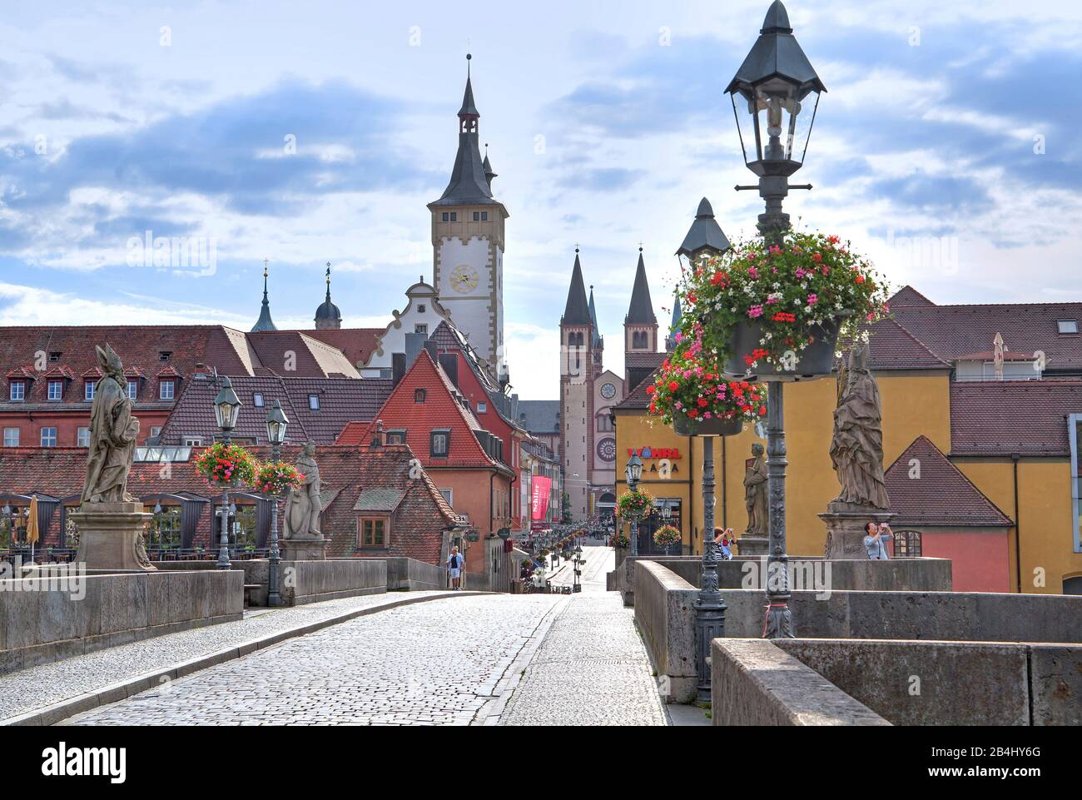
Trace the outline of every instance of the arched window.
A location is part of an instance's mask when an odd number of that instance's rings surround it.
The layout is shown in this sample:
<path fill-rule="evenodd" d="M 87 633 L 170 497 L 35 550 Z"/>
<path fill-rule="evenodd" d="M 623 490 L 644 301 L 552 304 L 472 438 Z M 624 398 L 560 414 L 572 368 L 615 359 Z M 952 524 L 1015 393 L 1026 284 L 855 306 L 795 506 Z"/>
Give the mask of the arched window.
<path fill-rule="evenodd" d="M 596 422 L 596 431 L 602 433 L 613 432 L 615 428 L 612 421 L 610 408 L 606 407 L 598 411 L 595 416 Z"/>
<path fill-rule="evenodd" d="M 917 558 L 922 556 L 922 534 L 917 531 L 899 531 L 895 532 L 893 541 L 895 558 Z"/>

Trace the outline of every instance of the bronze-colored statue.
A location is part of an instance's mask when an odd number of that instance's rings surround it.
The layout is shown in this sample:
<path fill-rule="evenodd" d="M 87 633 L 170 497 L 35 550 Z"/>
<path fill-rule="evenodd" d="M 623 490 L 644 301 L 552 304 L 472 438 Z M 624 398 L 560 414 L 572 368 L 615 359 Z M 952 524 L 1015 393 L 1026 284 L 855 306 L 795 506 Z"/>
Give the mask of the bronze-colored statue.
<path fill-rule="evenodd" d="M 284 513 L 285 517 L 285 538 L 321 536 L 320 525 L 320 516 L 322 511 L 321 484 L 318 466 L 314 460 L 315 444 L 310 442 L 305 445 L 295 466 L 303 479 L 300 486 L 291 490 L 287 496 Z"/>
<path fill-rule="evenodd" d="M 769 524 L 767 505 L 768 474 L 764 458 L 764 449 L 762 445 L 756 442 L 752 446 L 752 458 L 748 463 L 743 483 L 745 488 L 745 501 L 748 514 L 748 524 L 744 535 L 759 536 L 767 536 Z"/>
<path fill-rule="evenodd" d="M 107 343 L 104 350 L 96 345 L 98 362 L 105 375 L 97 381 L 91 410 L 89 451 L 86 477 L 82 493 L 82 503 L 106 503 L 131 502 L 135 500 L 126 490 L 128 476 L 133 462 L 135 447 L 140 428 L 139 420 L 133 414 L 133 401 L 127 397 L 127 384 L 121 360 Z"/>
<path fill-rule="evenodd" d="M 881 400 L 877 385 L 868 365 L 869 349 L 867 343 L 858 343 L 851 348 L 845 375 L 845 386 L 834 414 L 834 432 L 830 452 L 833 465 L 841 485 L 841 492 L 833 502 L 883 510 L 889 508 L 889 499 L 884 484 Z"/>

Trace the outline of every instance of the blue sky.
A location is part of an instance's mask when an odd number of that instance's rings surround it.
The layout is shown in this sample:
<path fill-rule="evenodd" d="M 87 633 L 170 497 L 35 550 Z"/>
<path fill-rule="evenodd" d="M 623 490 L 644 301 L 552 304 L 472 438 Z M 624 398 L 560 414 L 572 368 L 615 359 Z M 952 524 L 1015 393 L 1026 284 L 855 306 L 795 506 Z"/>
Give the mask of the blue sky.
<path fill-rule="evenodd" d="M 0 24 L 0 324 L 214 321 L 248 329 L 258 316 L 263 258 L 270 260 L 272 312 L 279 327 L 308 327 L 323 294 L 323 262 L 335 266 L 334 296 L 349 326 L 384 325 L 417 275 L 432 276 L 428 203 L 442 193 L 453 161 L 467 47 L 472 50 L 480 129 L 497 173 L 495 192 L 508 208 L 505 298 L 512 383 L 525 398 L 557 397 L 558 326 L 577 242 L 588 284 L 594 284 L 609 368 L 622 371 L 621 326 L 641 241 L 659 319 L 667 318 L 678 267 L 673 254 L 705 194 L 730 238 L 753 234 L 759 199 L 731 188 L 753 178 L 744 168 L 726 85 L 758 33 L 768 2 L 552 2 L 542 7 L 503 3 L 200 2 L 169 5 L 121 2 L 18 4 Z M 1067 2 L 991 0 L 969 4 L 906 0 L 795 0 L 787 5 L 798 38 L 826 85 L 801 181 L 817 188 L 792 194 L 786 208 L 800 224 L 839 233 L 870 255 L 895 286 L 911 283 L 938 303 L 1079 300 L 1077 241 L 1082 230 L 1082 97 L 1082 7 Z M 215 242 L 216 269 L 161 269 L 133 258 L 127 242 L 149 230 L 156 236 L 194 236 Z"/>

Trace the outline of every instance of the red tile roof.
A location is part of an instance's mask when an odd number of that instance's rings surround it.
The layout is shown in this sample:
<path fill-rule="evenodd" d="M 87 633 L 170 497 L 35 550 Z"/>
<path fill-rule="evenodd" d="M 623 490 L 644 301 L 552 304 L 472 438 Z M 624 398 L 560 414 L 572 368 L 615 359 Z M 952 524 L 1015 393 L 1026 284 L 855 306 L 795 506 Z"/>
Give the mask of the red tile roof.
<path fill-rule="evenodd" d="M 927 346 L 892 318 L 887 318 L 871 326 L 870 352 L 873 370 L 949 369 L 951 365 L 930 351 Z"/>
<path fill-rule="evenodd" d="M 372 329 L 356 328 L 343 328 L 339 329 L 313 330 L 304 330 L 299 332 L 309 337 L 316 339 L 341 351 L 355 368 L 359 368 L 365 364 L 378 345 L 379 338 L 385 331 L 381 328 Z"/>
<path fill-rule="evenodd" d="M 1013 453 L 1065 457 L 1070 454 L 1067 421 L 1068 414 L 1082 414 L 1082 380 L 958 382 L 951 384 L 951 455 L 988 455 L 1009 456 Z"/>
<path fill-rule="evenodd" d="M 248 340 L 256 354 L 260 365 L 271 373 L 291 377 L 360 377 L 356 367 L 341 350 L 301 331 L 255 331 L 247 334 Z"/>
<path fill-rule="evenodd" d="M 1013 522 L 993 503 L 924 436 L 920 436 L 901 454 L 885 473 L 885 481 L 890 503 L 890 510 L 898 515 L 891 525 L 899 529 L 905 526 L 963 527 L 999 528 L 1012 526 Z"/>
<path fill-rule="evenodd" d="M 934 306 L 935 304 L 930 300 L 911 286 L 907 285 L 894 294 L 888 301 L 888 305 L 892 308 L 896 307 L 911 306 Z"/>
<path fill-rule="evenodd" d="M 482 447 L 475 432 L 483 429 L 474 415 L 459 402 L 459 394 L 442 369 L 435 364 L 427 350 L 422 350 L 374 418 L 382 421 L 384 431 L 405 429 L 407 442 L 426 466 L 477 468 L 494 467 L 510 469 L 491 458 Z M 430 457 L 430 434 L 435 429 L 450 429 L 449 455 L 447 459 Z M 370 441 L 375 431 L 374 420 L 362 432 L 358 426 L 352 426 L 339 437 L 339 442 L 356 441 L 365 443 Z M 415 394 L 418 389 L 426 391 L 424 403 L 415 402 Z"/>
<path fill-rule="evenodd" d="M 625 363 L 628 368 L 647 368 L 652 370 L 660 366 L 668 354 L 663 352 L 630 352 L 625 354 Z"/>

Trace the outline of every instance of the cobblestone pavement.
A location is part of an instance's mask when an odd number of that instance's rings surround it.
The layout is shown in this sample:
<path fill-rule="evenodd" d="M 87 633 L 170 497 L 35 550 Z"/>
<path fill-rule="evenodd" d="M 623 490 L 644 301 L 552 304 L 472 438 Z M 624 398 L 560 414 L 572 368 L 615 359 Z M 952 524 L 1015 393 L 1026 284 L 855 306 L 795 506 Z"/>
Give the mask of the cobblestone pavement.
<path fill-rule="evenodd" d="M 666 718 L 631 611 L 623 608 L 619 594 L 603 592 L 605 573 L 612 568 L 613 556 L 609 548 L 584 548 L 583 592 L 569 596 L 553 594 L 460 596 L 383 611 L 335 625 L 169 683 L 117 703 L 80 714 L 60 724 L 91 725 L 274 725 L 289 724 L 432 725 L 506 724 L 511 725 L 666 725 Z"/>
<path fill-rule="evenodd" d="M 570 599 L 554 595 L 464 596 L 390 610 L 339 624 L 164 685 L 112 705 L 80 714 L 61 724 L 96 725 L 281 725 L 285 724 L 464 725 L 484 716 L 485 705 L 498 699 L 500 680 L 550 611 Z"/>
<path fill-rule="evenodd" d="M 366 609 L 401 601 L 406 595 L 392 593 L 341 599 L 282 609 L 247 611 L 244 619 L 185 631 L 118 646 L 0 676 L 0 720 L 26 713 L 84 694 L 100 690 L 118 682 L 166 669 L 173 665 L 297 627 L 319 622 L 357 609 Z M 429 591 L 408 593 L 409 598 L 446 595 L 450 593 Z"/>

